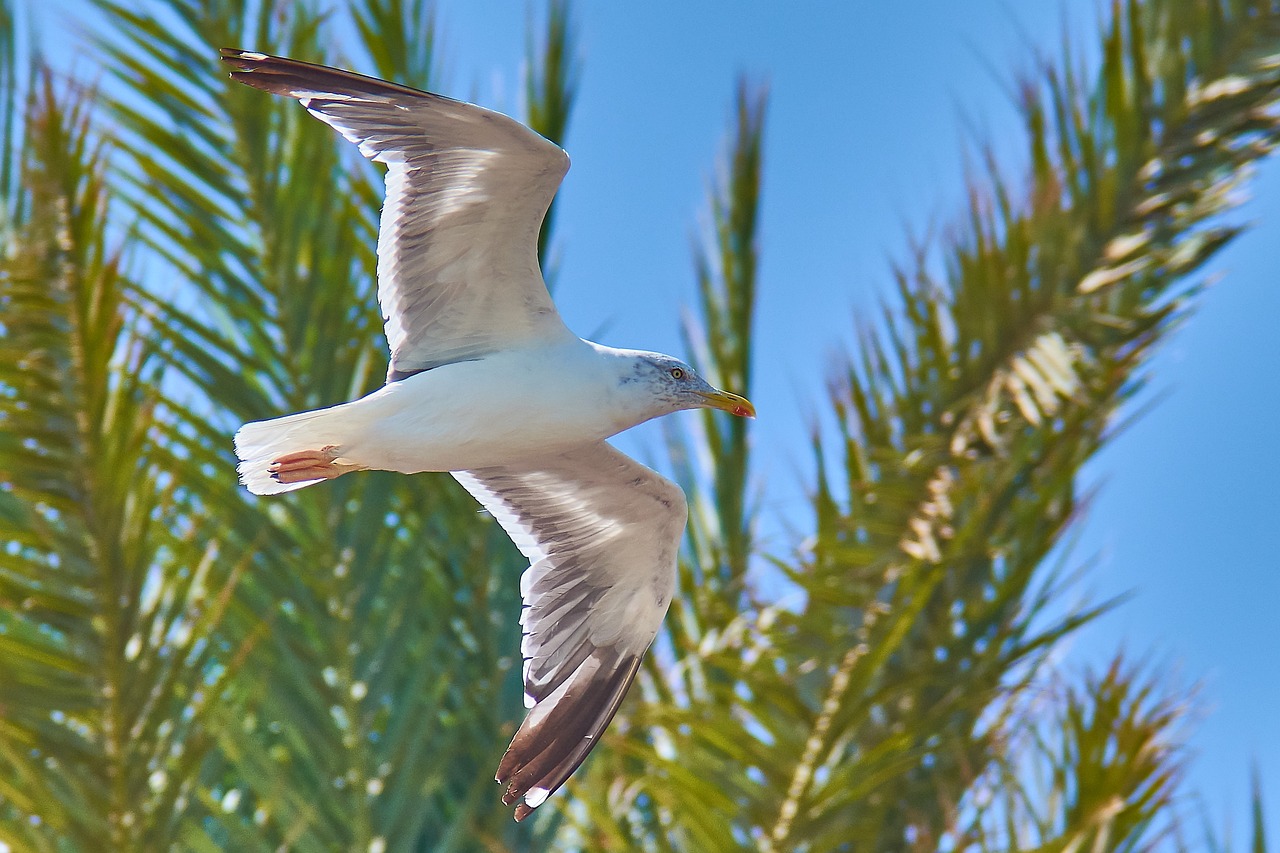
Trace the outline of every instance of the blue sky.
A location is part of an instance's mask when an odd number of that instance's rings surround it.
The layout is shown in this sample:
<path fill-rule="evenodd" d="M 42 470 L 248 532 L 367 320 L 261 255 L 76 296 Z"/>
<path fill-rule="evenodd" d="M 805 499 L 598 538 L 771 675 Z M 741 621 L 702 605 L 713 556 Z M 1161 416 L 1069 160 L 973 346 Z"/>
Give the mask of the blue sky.
<path fill-rule="evenodd" d="M 803 525 L 812 465 L 806 436 L 822 405 L 830 356 L 848 344 L 856 318 L 890 290 L 889 259 L 901 255 L 908 235 L 944 227 L 964 210 L 965 147 L 986 140 L 1017 167 L 1022 133 L 1010 93 L 1037 53 L 1057 56 L 1065 25 L 1082 47 L 1091 39 L 1098 2 L 1052 2 L 788 3 L 740 0 L 731 4 L 652 0 L 644 3 L 577 3 L 582 86 L 566 144 L 574 163 L 561 195 L 556 238 L 562 253 L 556 298 L 572 329 L 603 342 L 681 353 L 677 307 L 694 299 L 691 251 L 729 119 L 734 81 L 739 72 L 771 84 L 762 214 L 755 448 L 765 513 Z M 1157 666 L 1175 687 L 1201 683 L 1189 789 L 1201 791 L 1214 824 L 1245 825 L 1250 761 L 1263 769 L 1272 834 L 1280 836 L 1280 554 L 1279 444 L 1280 339 L 1271 328 L 1280 311 L 1276 256 L 1280 240 L 1280 164 L 1270 164 L 1251 185 L 1255 198 L 1238 214 L 1255 227 L 1213 262 L 1226 277 L 1206 294 L 1192 319 L 1155 358 L 1147 400 L 1160 403 L 1089 465 L 1085 480 L 1101 488 L 1073 553 L 1077 562 L 1099 559 L 1078 592 L 1099 599 L 1131 591 L 1132 599 L 1074 639 L 1067 662 L 1102 664 L 1120 645 Z M 441 91 L 518 114 L 528 4 L 508 0 L 440 0 Z M 768 524 L 769 547 L 786 550 L 785 524 Z M 62 0 L 42 10 L 84 13 L 79 0 Z M 657 445 L 656 433 L 624 441 L 627 449 Z M 50 16 L 42 27 L 51 36 L 59 19 Z"/>

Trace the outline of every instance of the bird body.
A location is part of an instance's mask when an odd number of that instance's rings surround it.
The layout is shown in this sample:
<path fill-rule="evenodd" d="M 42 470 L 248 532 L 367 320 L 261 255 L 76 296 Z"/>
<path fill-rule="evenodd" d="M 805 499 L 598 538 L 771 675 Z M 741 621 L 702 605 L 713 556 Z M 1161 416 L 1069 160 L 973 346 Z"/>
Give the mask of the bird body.
<path fill-rule="evenodd" d="M 602 346 L 573 336 L 557 314 L 538 269 L 536 243 L 540 224 L 569 163 L 564 151 L 506 116 L 429 93 L 340 70 L 258 53 L 223 49 L 235 80 L 294 99 L 388 169 L 378 245 L 378 295 L 391 354 L 385 386 L 353 402 L 244 425 L 234 436 L 241 480 L 255 495 L 287 492 L 360 470 L 377 469 L 404 473 L 449 472 L 492 514 L 530 563 L 521 580 L 525 701 L 529 709 L 495 774 L 520 821 L 559 787 L 590 752 L 617 710 L 665 616 L 675 588 L 678 547 L 688 515 L 681 488 L 607 445 L 604 439 L 649 419 L 684 409 L 711 407 L 753 418 L 755 409 L 744 398 L 714 388 L 678 359 L 663 354 Z"/>
<path fill-rule="evenodd" d="M 375 403 L 381 411 L 359 452 L 370 460 L 369 466 L 408 473 L 477 469 L 509 464 L 605 439 L 635 424 L 635 408 L 620 411 L 609 403 L 624 396 L 616 376 L 623 359 L 598 359 L 596 349 L 580 340 L 565 340 L 497 352 L 477 359 L 438 367 L 389 384 L 361 402 Z M 467 390 L 481 385 L 490 390 L 483 400 L 468 400 Z M 569 423 L 562 413 L 571 411 L 578 415 Z"/>
<path fill-rule="evenodd" d="M 274 494 L 300 488 L 327 477 L 284 482 L 270 477 L 269 461 L 313 448 L 332 448 L 336 463 L 358 470 L 386 470 L 409 474 L 477 469 L 517 463 L 603 440 L 643 422 L 679 409 L 674 399 L 652 395 L 641 379 L 651 358 L 662 358 L 659 354 L 612 348 L 569 336 L 437 367 L 387 384 L 361 399 L 320 410 L 247 424 L 238 432 L 236 447 L 247 486 L 256 494 Z M 468 393 L 479 386 L 487 390 L 483 396 Z"/>

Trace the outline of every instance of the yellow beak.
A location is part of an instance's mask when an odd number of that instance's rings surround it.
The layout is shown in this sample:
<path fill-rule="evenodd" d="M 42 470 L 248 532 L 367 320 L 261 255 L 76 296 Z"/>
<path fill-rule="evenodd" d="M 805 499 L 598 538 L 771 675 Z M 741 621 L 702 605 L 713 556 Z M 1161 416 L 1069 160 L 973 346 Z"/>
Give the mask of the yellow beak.
<path fill-rule="evenodd" d="M 702 392 L 701 395 L 707 407 L 719 409 L 740 417 L 756 418 L 756 412 L 752 403 L 745 398 L 725 391 L 714 390 L 710 392 Z"/>

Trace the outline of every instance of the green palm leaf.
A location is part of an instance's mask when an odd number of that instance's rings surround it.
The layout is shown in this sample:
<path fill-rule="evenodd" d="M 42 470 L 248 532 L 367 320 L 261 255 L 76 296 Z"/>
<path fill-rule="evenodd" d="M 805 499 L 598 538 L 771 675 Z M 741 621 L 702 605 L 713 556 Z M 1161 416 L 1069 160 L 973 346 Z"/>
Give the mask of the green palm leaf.
<path fill-rule="evenodd" d="M 5 815 L 0 837 L 14 849 L 86 849 L 107 842 L 115 849 L 160 849 L 174 842 L 186 798 L 210 746 L 209 715 L 236 667 L 213 664 L 214 647 L 207 639 L 226 616 L 229 595 L 245 565 L 234 546 L 207 532 L 210 524 L 189 489 L 204 477 L 194 470 L 183 487 L 174 476 L 182 466 L 165 444 L 183 421 L 157 394 L 164 368 L 127 299 L 128 283 L 121 254 L 107 242 L 112 215 L 107 206 L 106 153 L 89 118 L 90 97 L 61 90 L 41 67 L 33 77 L 23 129 L 11 138 L 22 145 L 18 178 L 8 186 L 5 252 L 0 261 L 0 423 L 3 427 L 0 443 L 0 539 L 9 544 L 0 559 L 0 703 L 6 708 L 0 732 L 0 812 Z"/>

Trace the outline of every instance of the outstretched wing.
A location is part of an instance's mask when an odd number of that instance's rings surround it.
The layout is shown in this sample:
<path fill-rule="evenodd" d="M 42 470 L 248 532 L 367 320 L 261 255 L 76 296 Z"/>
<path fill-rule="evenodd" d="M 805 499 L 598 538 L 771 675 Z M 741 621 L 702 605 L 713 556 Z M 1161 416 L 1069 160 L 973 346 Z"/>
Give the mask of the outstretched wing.
<path fill-rule="evenodd" d="M 531 563 L 521 579 L 525 700 L 530 709 L 501 762 L 495 778 L 506 786 L 502 802 L 509 805 L 523 798 L 514 815 L 520 821 L 564 783 L 586 757 L 618 709 L 665 614 L 674 590 L 677 550 L 687 519 L 687 506 L 681 488 L 602 442 L 520 467 L 505 467 L 453 473 L 460 483 L 488 509 Z"/>
<path fill-rule="evenodd" d="M 536 339 L 568 334 L 549 296 L 537 262 L 538 229 L 569 165 L 568 156 L 557 146 L 511 118 L 483 108 L 351 72 L 253 52 L 222 49 L 222 59 L 233 67 L 232 78 L 265 91 L 298 99 L 307 110 L 358 145 L 362 155 L 388 165 L 378 248 L 378 295 L 391 352 L 388 381 Z"/>

